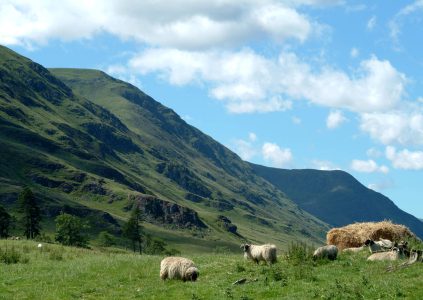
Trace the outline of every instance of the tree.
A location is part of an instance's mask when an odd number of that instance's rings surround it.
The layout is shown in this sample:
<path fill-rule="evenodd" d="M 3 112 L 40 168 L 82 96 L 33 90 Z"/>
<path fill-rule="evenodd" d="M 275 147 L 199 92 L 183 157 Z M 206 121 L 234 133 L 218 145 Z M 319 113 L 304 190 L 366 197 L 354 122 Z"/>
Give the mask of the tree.
<path fill-rule="evenodd" d="M 41 211 L 38 205 L 35 197 L 31 190 L 27 187 L 25 187 L 18 197 L 19 210 L 22 214 L 21 222 L 24 228 L 24 235 L 29 239 L 33 239 L 40 234 L 41 226 L 40 224 L 41 220 Z"/>
<path fill-rule="evenodd" d="M 64 245 L 71 246 L 83 247 L 87 247 L 88 242 L 88 238 L 81 232 L 88 227 L 81 221 L 81 219 L 75 216 L 63 212 L 58 216 L 57 216 L 55 220 L 56 224 L 56 238 L 55 236 L 56 241 Z"/>
<path fill-rule="evenodd" d="M 103 231 L 99 233 L 98 240 L 99 245 L 105 247 L 109 247 L 115 245 L 116 243 L 115 239 L 113 235 L 106 231 Z"/>
<path fill-rule="evenodd" d="M 136 252 L 136 245 L 138 244 L 139 251 L 140 255 L 142 251 L 141 243 L 142 245 L 142 228 L 140 224 L 141 220 L 141 213 L 138 205 L 134 208 L 128 221 L 124 226 L 123 231 L 123 235 L 130 240 L 133 248 L 133 251 Z"/>
<path fill-rule="evenodd" d="M 9 235 L 9 228 L 11 224 L 12 217 L 11 216 L 4 208 L 5 207 L 0 206 L 0 238 L 7 238 Z"/>

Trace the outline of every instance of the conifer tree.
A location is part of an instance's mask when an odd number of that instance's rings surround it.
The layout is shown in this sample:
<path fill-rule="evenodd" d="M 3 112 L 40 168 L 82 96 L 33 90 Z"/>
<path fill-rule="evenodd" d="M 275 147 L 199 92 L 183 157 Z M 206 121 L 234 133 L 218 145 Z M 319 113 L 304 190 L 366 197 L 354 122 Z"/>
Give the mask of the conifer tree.
<path fill-rule="evenodd" d="M 27 239 L 33 239 L 40 234 L 41 227 L 40 223 L 41 221 L 41 211 L 38 205 L 35 197 L 31 190 L 26 186 L 20 194 L 18 198 L 19 210 L 22 214 L 21 222 L 24 228 L 24 234 Z"/>
<path fill-rule="evenodd" d="M 141 243 L 142 245 L 142 228 L 140 224 L 141 220 L 141 213 L 138 205 L 136 205 L 132 212 L 130 217 L 128 221 L 125 225 L 123 229 L 123 232 L 124 236 L 130 240 L 132 245 L 133 251 L 136 252 L 136 245 L 138 245 L 140 255 L 142 251 Z"/>
<path fill-rule="evenodd" d="M 6 211 L 3 206 L 0 206 L 0 238 L 7 238 L 9 235 L 9 229 L 11 224 L 12 218 L 10 214 Z"/>

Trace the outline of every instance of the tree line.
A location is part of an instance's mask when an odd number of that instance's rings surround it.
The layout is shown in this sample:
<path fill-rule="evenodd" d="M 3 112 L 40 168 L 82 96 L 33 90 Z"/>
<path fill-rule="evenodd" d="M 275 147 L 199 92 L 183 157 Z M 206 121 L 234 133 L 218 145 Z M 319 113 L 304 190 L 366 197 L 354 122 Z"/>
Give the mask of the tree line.
<path fill-rule="evenodd" d="M 0 238 L 9 238 L 12 226 L 17 222 L 22 228 L 22 234 L 28 239 L 41 239 L 45 238 L 41 231 L 42 213 L 38 201 L 30 188 L 25 187 L 19 195 L 17 200 L 18 208 L 18 219 L 8 213 L 6 209 L 0 205 Z M 167 250 L 165 242 L 154 238 L 150 235 L 145 233 L 142 226 L 143 217 L 138 205 L 135 205 L 128 220 L 122 227 L 122 236 L 129 241 L 132 250 L 135 252 L 151 254 L 173 254 L 177 252 L 175 249 Z M 61 244 L 68 246 L 87 247 L 89 239 L 86 233 L 89 226 L 80 218 L 62 211 L 55 219 L 56 232 L 55 233 L 55 241 Z M 115 237 L 106 231 L 102 231 L 98 237 L 99 244 L 106 247 L 116 245 Z"/>

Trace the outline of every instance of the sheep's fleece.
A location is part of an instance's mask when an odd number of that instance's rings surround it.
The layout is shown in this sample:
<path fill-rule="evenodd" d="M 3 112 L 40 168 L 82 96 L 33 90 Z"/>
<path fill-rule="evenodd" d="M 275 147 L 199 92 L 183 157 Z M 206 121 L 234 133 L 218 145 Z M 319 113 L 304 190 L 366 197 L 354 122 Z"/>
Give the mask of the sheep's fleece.
<path fill-rule="evenodd" d="M 277 250 L 275 245 L 270 244 L 258 245 L 245 244 L 241 245 L 241 247 L 244 251 L 244 256 L 246 259 L 250 259 L 258 263 L 261 261 L 265 261 L 266 263 L 271 264 L 275 263 L 277 260 Z"/>
<path fill-rule="evenodd" d="M 182 257 L 168 257 L 161 260 L 160 277 L 162 280 L 169 279 L 180 279 L 184 281 L 196 281 L 199 275 L 199 272 L 195 265 L 193 261 Z"/>

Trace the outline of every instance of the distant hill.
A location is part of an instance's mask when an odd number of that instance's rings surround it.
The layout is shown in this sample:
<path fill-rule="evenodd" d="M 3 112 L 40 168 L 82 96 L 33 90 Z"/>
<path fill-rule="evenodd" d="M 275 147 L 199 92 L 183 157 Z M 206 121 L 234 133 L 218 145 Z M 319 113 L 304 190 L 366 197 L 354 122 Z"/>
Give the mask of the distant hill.
<path fill-rule="evenodd" d="M 285 193 L 291 199 L 297 203 L 300 207 L 329 224 L 336 227 L 345 225 L 356 222 L 371 221 L 380 221 L 386 219 L 391 220 L 396 223 L 403 224 L 407 226 L 422 239 L 423 235 L 423 223 L 415 217 L 401 210 L 387 197 L 364 186 L 348 173 L 343 171 L 324 171 L 308 169 L 300 170 L 290 170 L 273 168 L 252 164 L 251 166 L 257 175 L 261 176 Z"/>
<path fill-rule="evenodd" d="M 18 193 L 24 185 L 30 186 L 43 204 L 44 228 L 51 229 L 54 218 L 59 212 L 65 210 L 89 220 L 93 236 L 103 229 L 119 235 L 121 224 L 128 216 L 135 203 L 139 203 L 145 215 L 145 230 L 177 247 L 210 251 L 216 247 L 238 248 L 241 241 L 265 242 L 269 241 L 282 245 L 294 239 L 316 242 L 323 241 L 328 225 L 301 209 L 274 186 L 255 174 L 249 165 L 228 149 L 181 119 L 175 112 L 159 103 L 130 84 L 113 78 L 102 72 L 94 70 L 60 69 L 48 69 L 0 45 L 0 203 L 13 211 Z"/>

